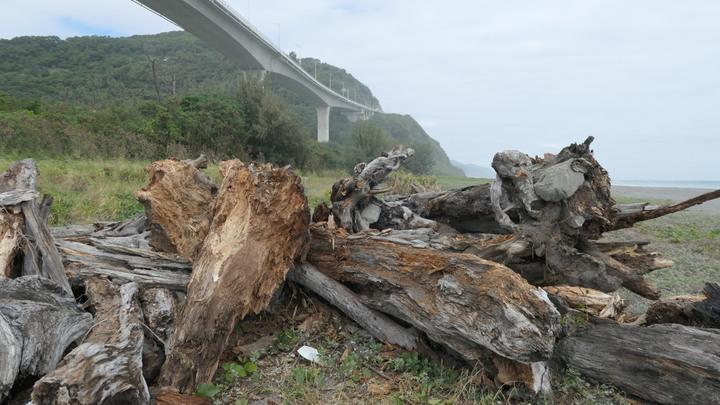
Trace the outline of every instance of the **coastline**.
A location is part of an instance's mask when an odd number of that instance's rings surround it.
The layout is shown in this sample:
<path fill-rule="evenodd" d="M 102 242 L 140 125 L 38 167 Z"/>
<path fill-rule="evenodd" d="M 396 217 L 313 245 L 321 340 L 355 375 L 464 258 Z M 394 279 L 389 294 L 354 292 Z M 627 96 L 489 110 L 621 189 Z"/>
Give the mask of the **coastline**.
<path fill-rule="evenodd" d="M 677 203 L 714 190 L 715 189 L 687 188 L 664 187 L 628 186 L 621 186 L 613 185 L 611 188 L 611 193 L 613 197 L 617 196 L 637 199 L 660 200 L 670 200 Z M 720 199 L 715 199 L 688 209 L 687 211 L 699 212 L 712 215 L 720 216 Z"/>

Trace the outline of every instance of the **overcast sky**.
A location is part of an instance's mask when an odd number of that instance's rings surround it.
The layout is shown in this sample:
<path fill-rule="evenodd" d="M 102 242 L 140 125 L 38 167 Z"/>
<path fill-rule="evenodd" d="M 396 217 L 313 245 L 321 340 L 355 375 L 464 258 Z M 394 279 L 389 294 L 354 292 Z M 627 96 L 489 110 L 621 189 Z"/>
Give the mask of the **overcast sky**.
<path fill-rule="evenodd" d="M 386 112 L 412 115 L 434 139 L 439 141 L 452 160 L 489 167 L 495 151 L 514 149 L 533 155 L 557 152 L 564 146 L 595 135 L 595 156 L 615 180 L 720 180 L 720 3 L 716 0 L 594 0 L 588 1 L 384 0 L 341 1 L 337 0 L 225 0 L 285 51 L 316 58 L 343 68 L 370 87 Z M 0 2 L 0 39 L 26 35 L 56 35 L 62 37 L 89 35 L 124 36 L 155 33 L 180 29 L 129 0 L 27 0 Z"/>

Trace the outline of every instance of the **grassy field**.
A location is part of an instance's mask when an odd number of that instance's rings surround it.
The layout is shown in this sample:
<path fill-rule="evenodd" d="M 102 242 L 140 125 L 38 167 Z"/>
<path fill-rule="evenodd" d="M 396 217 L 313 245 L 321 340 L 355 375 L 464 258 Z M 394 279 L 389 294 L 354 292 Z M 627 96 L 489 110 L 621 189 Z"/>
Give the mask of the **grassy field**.
<path fill-rule="evenodd" d="M 198 394 L 212 396 L 214 404 L 248 404 L 257 400 L 280 404 L 341 403 L 364 404 L 497 404 L 524 403 L 507 399 L 507 392 L 497 391 L 482 375 L 482 369 L 458 371 L 384 345 L 368 336 L 363 330 L 317 298 L 294 286 L 285 290 L 285 297 L 272 308 L 245 320 L 238 326 L 231 342 L 233 349 L 267 336 L 266 345 L 238 356 L 236 352 L 227 354 L 214 382 L 198 388 Z M 151 162 L 65 160 L 59 159 L 42 159 L 37 161 L 39 170 L 38 189 L 55 197 L 50 220 L 52 226 L 120 220 L 143 212 L 133 193 L 147 182 L 143 168 Z M 700 292 L 705 281 L 717 281 L 720 267 L 720 217 L 693 212 L 682 212 L 640 224 L 632 229 L 615 232 L 611 237 L 652 240 L 648 250 L 657 251 L 676 262 L 675 266 L 653 272 L 648 276 L 660 286 L 664 296 Z M 553 378 L 554 398 L 536 398 L 527 404 L 628 404 L 613 387 L 589 382 L 571 370 Z M 399 172 L 390 186 L 397 193 L 404 193 L 411 182 L 417 182 L 429 189 L 451 189 L 489 182 L 490 179 L 413 177 Z M 336 172 L 300 173 L 311 206 L 329 200 L 331 185 L 348 174 Z M 321 363 L 315 364 L 299 359 L 295 351 L 302 345 L 314 346 L 321 352 Z M 649 303 L 626 291 L 620 294 L 632 302 L 631 311 L 641 313 Z M 219 180 L 217 167 L 206 170 L 214 179 Z M 13 159 L 0 159 L 0 166 L 7 167 Z M 636 202 L 632 199 L 617 198 L 621 203 Z M 670 201 L 651 201 L 656 204 Z"/>
<path fill-rule="evenodd" d="M 134 192 L 147 184 L 147 179 L 143 168 L 152 163 L 125 160 L 101 161 L 69 159 L 36 159 L 39 174 L 37 181 L 37 188 L 40 193 L 52 195 L 54 199 L 49 220 L 51 226 L 92 223 L 99 221 L 118 221 L 142 213 L 144 208 L 137 202 Z M 406 193 L 409 181 L 415 181 L 432 190 L 458 188 L 490 181 L 485 179 L 449 177 L 411 176 L 406 173 L 395 173 L 389 185 L 395 193 Z M 301 173 L 307 198 L 311 208 L 323 201 L 329 202 L 331 186 L 337 181 L 349 175 L 340 171 L 328 171 L 319 173 Z M 219 183 L 221 180 L 216 166 L 211 166 L 204 171 Z M 6 169 L 16 158 L 0 158 L 0 168 Z"/>

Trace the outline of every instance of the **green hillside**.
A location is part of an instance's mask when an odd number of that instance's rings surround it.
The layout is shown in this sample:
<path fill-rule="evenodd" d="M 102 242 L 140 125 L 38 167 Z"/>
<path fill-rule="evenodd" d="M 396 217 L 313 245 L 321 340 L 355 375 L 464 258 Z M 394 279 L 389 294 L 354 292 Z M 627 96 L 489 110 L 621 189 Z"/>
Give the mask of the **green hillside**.
<path fill-rule="evenodd" d="M 290 163 L 302 168 L 349 168 L 360 155 L 356 133 L 363 123 L 351 123 L 336 111 L 331 116 L 331 141 L 328 145 L 315 143 L 316 125 L 315 108 L 288 91 L 269 82 L 258 85 L 247 84 L 241 71 L 202 41 L 183 31 L 158 34 L 117 38 L 91 36 L 62 39 L 55 37 L 17 37 L 9 40 L 0 39 L 0 123 L 6 128 L 0 135 L 0 152 L 21 154 L 36 153 L 55 155 L 73 154 L 100 157 L 160 158 L 169 155 L 190 155 L 201 152 L 220 158 L 233 157 L 264 160 L 280 164 Z M 372 120 L 380 127 L 387 143 L 402 143 L 418 149 L 415 171 L 446 175 L 463 175 L 460 170 L 451 165 L 444 151 L 411 117 L 393 114 L 377 114 Z M 381 106 L 370 89 L 345 70 L 312 58 L 303 58 L 302 66 L 327 86 L 332 75 L 332 88 L 339 93 L 343 84 L 350 98 L 372 106 Z M 95 144 L 108 142 L 109 146 L 100 147 Z M 12 139 L 22 135 L 24 140 Z"/>

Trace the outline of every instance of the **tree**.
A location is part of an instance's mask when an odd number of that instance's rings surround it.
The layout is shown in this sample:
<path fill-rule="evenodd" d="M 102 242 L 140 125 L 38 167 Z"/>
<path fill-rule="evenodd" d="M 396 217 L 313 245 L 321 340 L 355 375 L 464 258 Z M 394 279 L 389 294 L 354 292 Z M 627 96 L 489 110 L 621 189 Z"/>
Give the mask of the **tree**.
<path fill-rule="evenodd" d="M 247 134 L 245 130 L 245 116 L 243 108 L 237 98 L 220 94 L 194 94 L 182 98 L 180 102 L 180 108 L 183 113 L 179 124 L 182 135 L 182 143 L 190 154 L 195 155 L 202 153 L 210 154 L 223 158 L 237 157 L 243 160 L 247 158 L 246 151 Z"/>
<path fill-rule="evenodd" d="M 367 162 L 380 155 L 391 147 L 393 142 L 389 136 L 378 124 L 373 121 L 360 121 L 355 124 L 351 134 L 354 146 L 359 152 L 361 160 Z"/>
<path fill-rule="evenodd" d="M 238 99 L 243 107 L 245 114 L 245 128 L 248 138 L 248 151 L 252 158 L 281 165 L 291 164 L 302 168 L 308 160 L 310 152 L 309 144 L 312 140 L 307 129 L 302 126 L 300 117 L 281 99 L 270 92 L 267 87 L 266 82 L 250 78 L 246 78 L 240 85 L 238 92 Z"/>
<path fill-rule="evenodd" d="M 427 142 L 417 142 L 410 145 L 411 148 L 415 151 L 414 155 L 407 160 L 404 164 L 405 168 L 415 174 L 429 174 L 433 169 L 435 162 L 431 145 Z"/>

